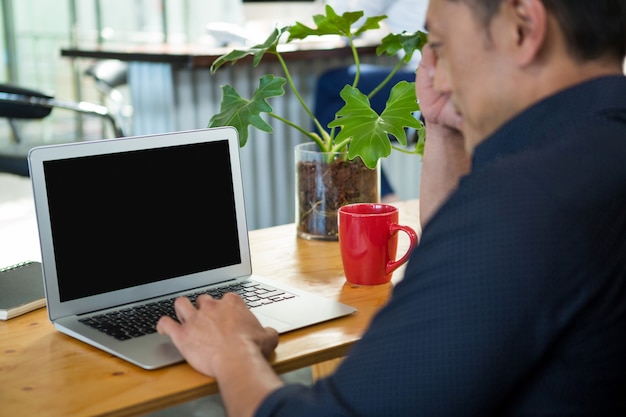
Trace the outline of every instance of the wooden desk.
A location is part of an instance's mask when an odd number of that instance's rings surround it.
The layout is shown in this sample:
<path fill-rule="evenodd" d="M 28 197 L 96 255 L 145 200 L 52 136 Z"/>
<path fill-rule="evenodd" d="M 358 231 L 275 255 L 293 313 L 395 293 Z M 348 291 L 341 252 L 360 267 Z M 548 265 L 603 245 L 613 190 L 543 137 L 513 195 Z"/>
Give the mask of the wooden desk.
<path fill-rule="evenodd" d="M 153 371 L 144 370 L 56 331 L 49 322 L 45 308 L 0 324 L 0 414 L 8 416 L 124 416 L 139 415 L 178 404 L 218 392 L 215 380 L 201 375 L 184 363 Z M 361 336 L 374 314 L 388 300 L 391 284 L 371 287 L 361 287 L 347 284 L 343 275 L 339 251 L 337 242 L 308 241 L 297 238 L 294 224 L 282 225 L 250 232 L 253 267 L 255 273 L 352 305 L 359 310 L 353 315 L 282 335 L 272 363 L 279 374 L 343 356 Z M 400 222 L 418 228 L 418 202 L 413 200 L 396 204 L 400 209 Z M 399 251 L 405 250 L 409 243 L 400 238 Z M 394 281 L 400 280 L 404 271 L 395 272 Z"/>

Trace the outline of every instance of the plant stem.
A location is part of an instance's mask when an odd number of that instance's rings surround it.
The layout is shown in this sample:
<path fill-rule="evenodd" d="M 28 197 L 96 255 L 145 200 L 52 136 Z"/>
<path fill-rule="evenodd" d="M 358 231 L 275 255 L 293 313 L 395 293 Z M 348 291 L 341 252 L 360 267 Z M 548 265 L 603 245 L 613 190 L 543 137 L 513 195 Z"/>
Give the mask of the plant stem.
<path fill-rule="evenodd" d="M 315 141 L 322 150 L 326 149 L 324 141 L 317 135 L 304 129 L 292 122 L 272 112 L 267 114 L 270 116 L 288 125 L 297 130 L 312 140 Z"/>
<path fill-rule="evenodd" d="M 392 149 L 403 153 L 412 155 L 417 154 L 418 154 L 417 147 L 417 143 L 414 148 L 412 150 L 401 147 L 396 146 L 392 145 Z"/>
<path fill-rule="evenodd" d="M 370 99 L 388 83 L 404 64 L 403 61 L 399 61 L 393 69 L 381 83 L 367 95 L 368 99 Z"/>
<path fill-rule="evenodd" d="M 360 79 L 360 70 L 361 72 L 360 64 L 360 60 L 358 52 L 353 40 L 352 36 L 348 37 L 348 41 L 353 57 L 355 64 L 355 77 L 352 86 L 357 89 Z"/>
<path fill-rule="evenodd" d="M 292 91 L 301 105 L 313 122 L 323 138 L 323 133 L 324 129 L 319 122 L 309 107 L 301 96 L 294 83 L 292 77 L 282 56 L 277 50 L 275 53 L 284 72 L 288 83 Z M 330 148 L 332 141 L 324 142 L 318 136 L 317 138 L 309 132 L 290 122 L 280 117 L 269 113 L 274 117 L 297 129 L 317 142 L 320 149 L 325 150 Z"/>
<path fill-rule="evenodd" d="M 353 138 L 348 138 L 340 142 L 335 144 L 330 150 L 330 152 L 343 152 L 347 146 L 348 146 L 352 139 Z"/>

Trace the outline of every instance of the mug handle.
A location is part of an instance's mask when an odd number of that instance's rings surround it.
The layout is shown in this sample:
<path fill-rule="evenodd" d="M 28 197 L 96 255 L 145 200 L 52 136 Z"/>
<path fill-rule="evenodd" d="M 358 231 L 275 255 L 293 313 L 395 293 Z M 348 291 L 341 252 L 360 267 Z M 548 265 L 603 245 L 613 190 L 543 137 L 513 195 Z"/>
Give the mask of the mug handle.
<path fill-rule="evenodd" d="M 386 274 L 390 274 L 406 262 L 408 261 L 411 252 L 417 244 L 418 238 L 417 234 L 414 229 L 408 226 L 399 225 L 394 223 L 390 225 L 390 236 L 400 231 L 405 232 L 408 236 L 410 240 L 410 244 L 408 249 L 404 255 L 399 260 L 393 261 L 389 261 L 386 266 Z"/>

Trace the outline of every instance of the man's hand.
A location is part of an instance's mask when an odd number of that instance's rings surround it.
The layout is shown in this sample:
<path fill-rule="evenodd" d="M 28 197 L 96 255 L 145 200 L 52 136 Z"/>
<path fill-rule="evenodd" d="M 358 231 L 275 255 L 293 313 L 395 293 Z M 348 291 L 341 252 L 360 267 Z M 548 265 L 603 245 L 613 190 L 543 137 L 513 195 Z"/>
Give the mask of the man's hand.
<path fill-rule="evenodd" d="M 466 150 L 463 135 L 461 131 L 463 120 L 461 115 L 455 110 L 449 93 L 439 91 L 435 88 L 434 81 L 435 68 L 437 64 L 434 52 L 430 46 L 426 45 L 422 52 L 422 59 L 418 68 L 416 78 L 416 91 L 421 111 L 426 123 L 426 139 L 422 164 L 420 188 L 420 221 L 423 228 L 458 186 L 460 177 L 470 171 L 470 157 Z"/>
<path fill-rule="evenodd" d="M 434 82 L 434 77 L 436 62 L 435 54 L 432 48 L 427 43 L 422 50 L 422 57 L 417 71 L 416 82 L 416 88 L 421 112 L 428 126 L 429 125 L 438 125 L 453 130 L 460 131 L 462 124 L 462 117 L 454 108 L 449 94 L 440 92 L 435 89 Z"/>
<path fill-rule="evenodd" d="M 250 355 L 255 356 L 260 354 L 268 359 L 278 344 L 278 333 L 273 328 L 263 328 L 244 302 L 238 295 L 231 293 L 226 293 L 220 301 L 205 294 L 197 298 L 197 308 L 186 298 L 178 298 L 175 303 L 175 308 L 180 324 L 168 317 L 162 317 L 157 324 L 158 332 L 169 336 L 180 352 L 190 365 L 203 374 L 214 377 L 219 377 L 220 367 L 230 360 L 237 360 L 238 356 L 244 356 L 240 361 L 245 362 Z"/>

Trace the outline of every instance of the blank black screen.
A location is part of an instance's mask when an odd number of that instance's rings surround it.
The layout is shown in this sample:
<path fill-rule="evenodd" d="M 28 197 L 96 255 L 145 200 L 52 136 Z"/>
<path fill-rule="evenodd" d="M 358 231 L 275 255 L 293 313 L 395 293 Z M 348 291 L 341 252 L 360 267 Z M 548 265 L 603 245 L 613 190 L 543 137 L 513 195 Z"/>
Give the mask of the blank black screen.
<path fill-rule="evenodd" d="M 61 302 L 235 264 L 241 262 L 228 141 L 220 141 L 52 161 L 46 162 L 44 167 Z"/>

